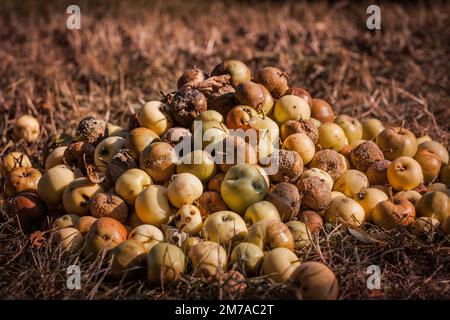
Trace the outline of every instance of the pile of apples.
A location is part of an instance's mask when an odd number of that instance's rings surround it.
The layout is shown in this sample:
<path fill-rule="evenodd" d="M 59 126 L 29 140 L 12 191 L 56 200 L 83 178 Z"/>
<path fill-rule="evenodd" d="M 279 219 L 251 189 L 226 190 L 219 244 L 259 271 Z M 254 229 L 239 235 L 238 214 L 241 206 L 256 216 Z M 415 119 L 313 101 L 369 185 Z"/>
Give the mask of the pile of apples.
<path fill-rule="evenodd" d="M 111 260 L 111 277 L 134 279 L 145 269 L 149 283 L 176 282 L 187 272 L 197 276 L 219 277 L 233 271 L 245 276 L 266 275 L 275 282 L 286 283 L 299 298 L 334 299 L 338 297 L 339 287 L 334 273 L 322 263 L 300 261 L 297 254 L 309 247 L 315 238 L 320 237 L 324 224 L 343 224 L 353 229 L 373 224 L 385 229 L 405 227 L 418 237 L 450 233 L 450 171 L 448 151 L 443 145 L 427 136 L 418 138 L 404 127 L 387 127 L 377 119 L 370 118 L 359 120 L 348 115 L 335 115 L 332 107 L 324 100 L 312 97 L 303 87 L 288 86 L 288 75 L 274 67 L 263 67 L 252 77 L 248 67 L 238 60 L 226 60 L 214 68 L 210 76 L 197 68 L 184 72 L 177 82 L 178 90 L 157 101 L 147 102 L 131 116 L 126 129 L 89 116 L 80 122 L 75 137 L 55 137 L 46 147 L 44 170 L 35 169 L 25 153 L 11 152 L 2 158 L 4 211 L 18 222 L 22 230 L 50 229 L 49 237 L 58 249 L 73 254 L 81 253 L 88 262 L 106 254 Z M 257 138 L 271 140 L 276 147 L 267 149 L 278 161 L 278 171 L 269 175 L 262 161 L 262 152 L 245 141 L 229 134 L 231 129 L 268 129 L 271 134 Z M 174 146 L 192 137 L 193 121 L 200 121 L 210 136 L 196 149 L 181 157 L 198 160 L 175 163 Z M 226 142 L 228 148 L 244 151 L 243 164 L 216 163 L 207 146 Z M 14 135 L 32 144 L 39 136 L 39 121 L 26 114 L 15 121 Z"/>

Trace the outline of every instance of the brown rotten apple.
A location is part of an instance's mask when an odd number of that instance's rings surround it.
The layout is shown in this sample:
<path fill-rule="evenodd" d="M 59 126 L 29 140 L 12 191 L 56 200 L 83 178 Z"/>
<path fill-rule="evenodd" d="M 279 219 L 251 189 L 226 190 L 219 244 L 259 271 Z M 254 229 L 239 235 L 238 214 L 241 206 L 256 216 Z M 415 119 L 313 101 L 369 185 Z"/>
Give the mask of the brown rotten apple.
<path fill-rule="evenodd" d="M 140 168 L 146 172 L 154 181 L 159 182 L 167 181 L 175 170 L 175 153 L 173 148 L 170 144 L 163 142 L 155 142 L 148 146 L 141 154 L 139 162 L 140 164 Z"/>
<path fill-rule="evenodd" d="M 106 217 L 114 218 L 115 219 L 122 223 L 126 222 L 128 215 L 128 208 L 125 202 L 119 197 L 113 194 L 107 193 L 99 192 L 91 198 L 90 206 L 90 210 L 92 215 L 97 218 Z"/>
<path fill-rule="evenodd" d="M 384 156 L 383 153 L 377 145 L 377 144 L 372 141 L 367 141 L 360 144 L 352 151 L 351 156 L 351 161 L 355 168 L 363 172 L 366 172 L 370 166 L 374 163 L 378 161 L 384 160 Z"/>
<path fill-rule="evenodd" d="M 301 264 L 291 275 L 288 281 L 288 287 L 295 295 L 298 299 L 328 300 L 336 300 L 339 295 L 339 285 L 335 275 L 332 270 L 322 263 L 309 261 Z"/>
<path fill-rule="evenodd" d="M 319 169 L 324 171 L 329 174 L 335 182 L 347 169 L 347 165 L 344 158 L 337 152 L 333 150 L 321 150 L 316 153 L 310 163 L 310 167 Z"/>
<path fill-rule="evenodd" d="M 97 255 L 102 253 L 104 251 L 108 251 L 116 246 L 120 243 L 126 240 L 127 232 L 125 228 L 121 223 L 116 220 L 112 218 L 107 217 L 103 217 L 98 219 L 92 226 L 86 237 L 85 246 L 83 250 L 83 255 L 87 258 L 91 259 L 95 259 Z"/>
<path fill-rule="evenodd" d="M 311 119 L 307 119 L 303 120 L 289 120 L 283 123 L 280 128 L 280 134 L 283 141 L 289 136 L 293 134 L 301 132 L 307 134 L 314 143 L 318 143 L 318 129 Z"/>
<path fill-rule="evenodd" d="M 288 77 L 286 73 L 275 67 L 264 67 L 257 72 L 256 77 L 256 81 L 266 87 L 273 97 L 277 99 L 284 95 L 288 88 L 287 79 Z"/>
<path fill-rule="evenodd" d="M 267 195 L 265 200 L 273 204 L 277 209 L 282 221 L 287 221 L 291 220 L 298 214 L 300 207 L 301 200 L 299 192 L 296 186 L 292 184 L 285 182 L 281 182 L 270 187 Z"/>
<path fill-rule="evenodd" d="M 303 171 L 303 161 L 299 154 L 295 151 L 291 150 L 286 150 L 282 149 L 278 151 L 278 171 L 269 178 L 275 182 L 283 182 L 296 183 Z"/>
<path fill-rule="evenodd" d="M 229 209 L 223 200 L 219 192 L 215 191 L 205 191 L 194 203 L 199 210 L 203 219 L 207 218 L 211 214 L 220 211 L 225 211 Z M 220 191 L 220 185 L 219 188 Z"/>
<path fill-rule="evenodd" d="M 318 177 L 309 177 L 300 180 L 296 185 L 299 190 L 302 202 L 312 209 L 319 211 L 326 209 L 331 201 L 331 191 L 328 187 L 325 182 Z"/>
<path fill-rule="evenodd" d="M 4 190 L 7 196 L 13 196 L 21 192 L 37 192 L 38 183 L 42 175 L 38 170 L 33 168 L 28 168 L 20 167 L 12 170 L 6 177 L 4 185 Z"/>
<path fill-rule="evenodd" d="M 387 169 L 391 163 L 391 161 L 387 160 L 381 160 L 375 162 L 368 167 L 367 172 L 366 174 L 369 181 L 370 185 L 385 185 L 389 183 L 387 177 Z"/>

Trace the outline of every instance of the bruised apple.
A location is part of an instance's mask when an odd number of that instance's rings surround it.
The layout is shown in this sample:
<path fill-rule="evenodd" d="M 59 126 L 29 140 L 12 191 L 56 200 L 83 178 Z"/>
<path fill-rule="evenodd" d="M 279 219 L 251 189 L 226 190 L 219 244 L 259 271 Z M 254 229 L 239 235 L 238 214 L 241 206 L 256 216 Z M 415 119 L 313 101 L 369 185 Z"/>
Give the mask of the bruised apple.
<path fill-rule="evenodd" d="M 128 239 L 132 239 L 137 241 L 141 243 L 144 247 L 147 253 L 157 244 L 164 241 L 164 235 L 162 231 L 158 228 L 152 225 L 148 224 L 143 224 L 136 227 L 128 234 Z"/>
<path fill-rule="evenodd" d="M 92 182 L 87 178 L 82 178 L 78 178 L 69 183 L 65 189 L 62 197 L 64 209 L 69 213 L 77 214 L 81 216 L 88 214 L 90 211 L 90 203 L 92 198 L 98 193 L 102 191 L 101 185 Z"/>
<path fill-rule="evenodd" d="M 152 180 L 148 174 L 144 171 L 140 169 L 134 168 L 126 171 L 120 175 L 115 184 L 115 192 L 130 205 L 133 205 L 137 196 L 145 189 L 152 184 Z"/>
<path fill-rule="evenodd" d="M 407 226 L 413 222 L 416 215 L 416 211 L 414 207 L 409 201 L 405 200 L 386 200 L 379 203 L 375 207 L 372 212 L 372 216 L 373 222 L 377 225 L 386 229 L 394 229 L 400 226 Z"/>
<path fill-rule="evenodd" d="M 249 206 L 245 212 L 244 217 L 245 222 L 249 225 L 251 225 L 259 221 L 266 220 L 274 220 L 281 221 L 281 219 L 277 209 L 271 202 L 265 201 L 259 201 Z"/>
<path fill-rule="evenodd" d="M 38 183 L 42 175 L 37 169 L 31 168 L 19 167 L 12 170 L 6 177 L 4 185 L 4 190 L 7 196 L 13 196 L 21 192 L 36 192 L 37 190 Z"/>
<path fill-rule="evenodd" d="M 208 240 L 226 245 L 235 242 L 243 240 L 247 237 L 247 227 L 243 219 L 237 214 L 231 211 L 222 211 L 211 214 L 204 221 L 202 230 L 204 237 Z"/>

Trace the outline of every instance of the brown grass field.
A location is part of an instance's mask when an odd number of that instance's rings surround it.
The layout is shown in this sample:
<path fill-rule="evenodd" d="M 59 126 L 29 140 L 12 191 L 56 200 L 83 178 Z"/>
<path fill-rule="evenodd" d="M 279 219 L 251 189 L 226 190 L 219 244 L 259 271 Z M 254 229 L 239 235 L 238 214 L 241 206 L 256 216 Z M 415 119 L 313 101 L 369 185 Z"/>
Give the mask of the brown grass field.
<path fill-rule="evenodd" d="M 450 123 L 450 53 L 449 2 L 382 3 L 382 30 L 370 31 L 365 27 L 367 3 L 336 2 L 240 1 L 181 1 L 81 1 L 82 30 L 66 30 L 66 9 L 71 1 L 1 1 L 0 9 L 0 157 L 12 150 L 25 151 L 42 170 L 42 150 L 45 139 L 57 132 L 73 133 L 79 120 L 90 113 L 123 126 L 137 105 L 176 89 L 176 80 L 186 68 L 197 66 L 209 71 L 224 58 L 235 58 L 246 62 L 253 70 L 266 65 L 276 66 L 289 73 L 289 83 L 304 86 L 315 96 L 329 101 L 337 113 L 345 113 L 358 117 L 374 116 L 391 125 L 404 125 L 419 136 L 428 134 L 448 147 Z M 177 284 L 161 288 L 148 285 L 145 281 L 115 282 L 105 277 L 108 267 L 100 261 L 93 264 L 84 263 L 77 256 L 65 257 L 48 246 L 48 239 L 38 247 L 10 222 L 0 222 L 0 298 L 7 299 L 185 299 L 250 298 L 271 299 L 292 297 L 283 285 L 275 285 L 263 277 L 246 279 L 246 290 L 237 290 L 227 278 L 217 281 L 187 277 Z M 367 228 L 365 236 L 354 236 L 342 227 L 328 227 L 309 251 L 297 252 L 302 260 L 316 260 L 328 264 L 338 276 L 342 299 L 450 299 L 450 241 L 438 233 L 431 239 L 417 239 L 405 230 L 386 232 L 374 227 Z M 23 114 L 33 114 L 43 126 L 40 143 L 32 144 L 13 140 L 12 125 L 14 119 Z M 74 263 L 82 265 L 82 290 L 67 290 L 66 285 L 66 267 Z M 382 286 L 380 290 L 367 290 L 365 269 L 374 263 L 382 269 Z"/>

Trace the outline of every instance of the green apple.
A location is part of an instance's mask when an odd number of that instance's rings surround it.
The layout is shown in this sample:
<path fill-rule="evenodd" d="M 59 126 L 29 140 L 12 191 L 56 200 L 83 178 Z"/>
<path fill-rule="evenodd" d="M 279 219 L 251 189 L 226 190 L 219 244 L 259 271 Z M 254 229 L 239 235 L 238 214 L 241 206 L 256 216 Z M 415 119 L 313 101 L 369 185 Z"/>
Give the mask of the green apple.
<path fill-rule="evenodd" d="M 258 169 L 254 165 L 244 164 L 239 164 L 230 168 L 226 174 L 221 185 L 221 194 L 223 199 L 229 208 L 238 213 L 243 214 L 250 205 L 256 202 L 263 200 L 268 191 L 268 185 L 264 177 Z"/>

